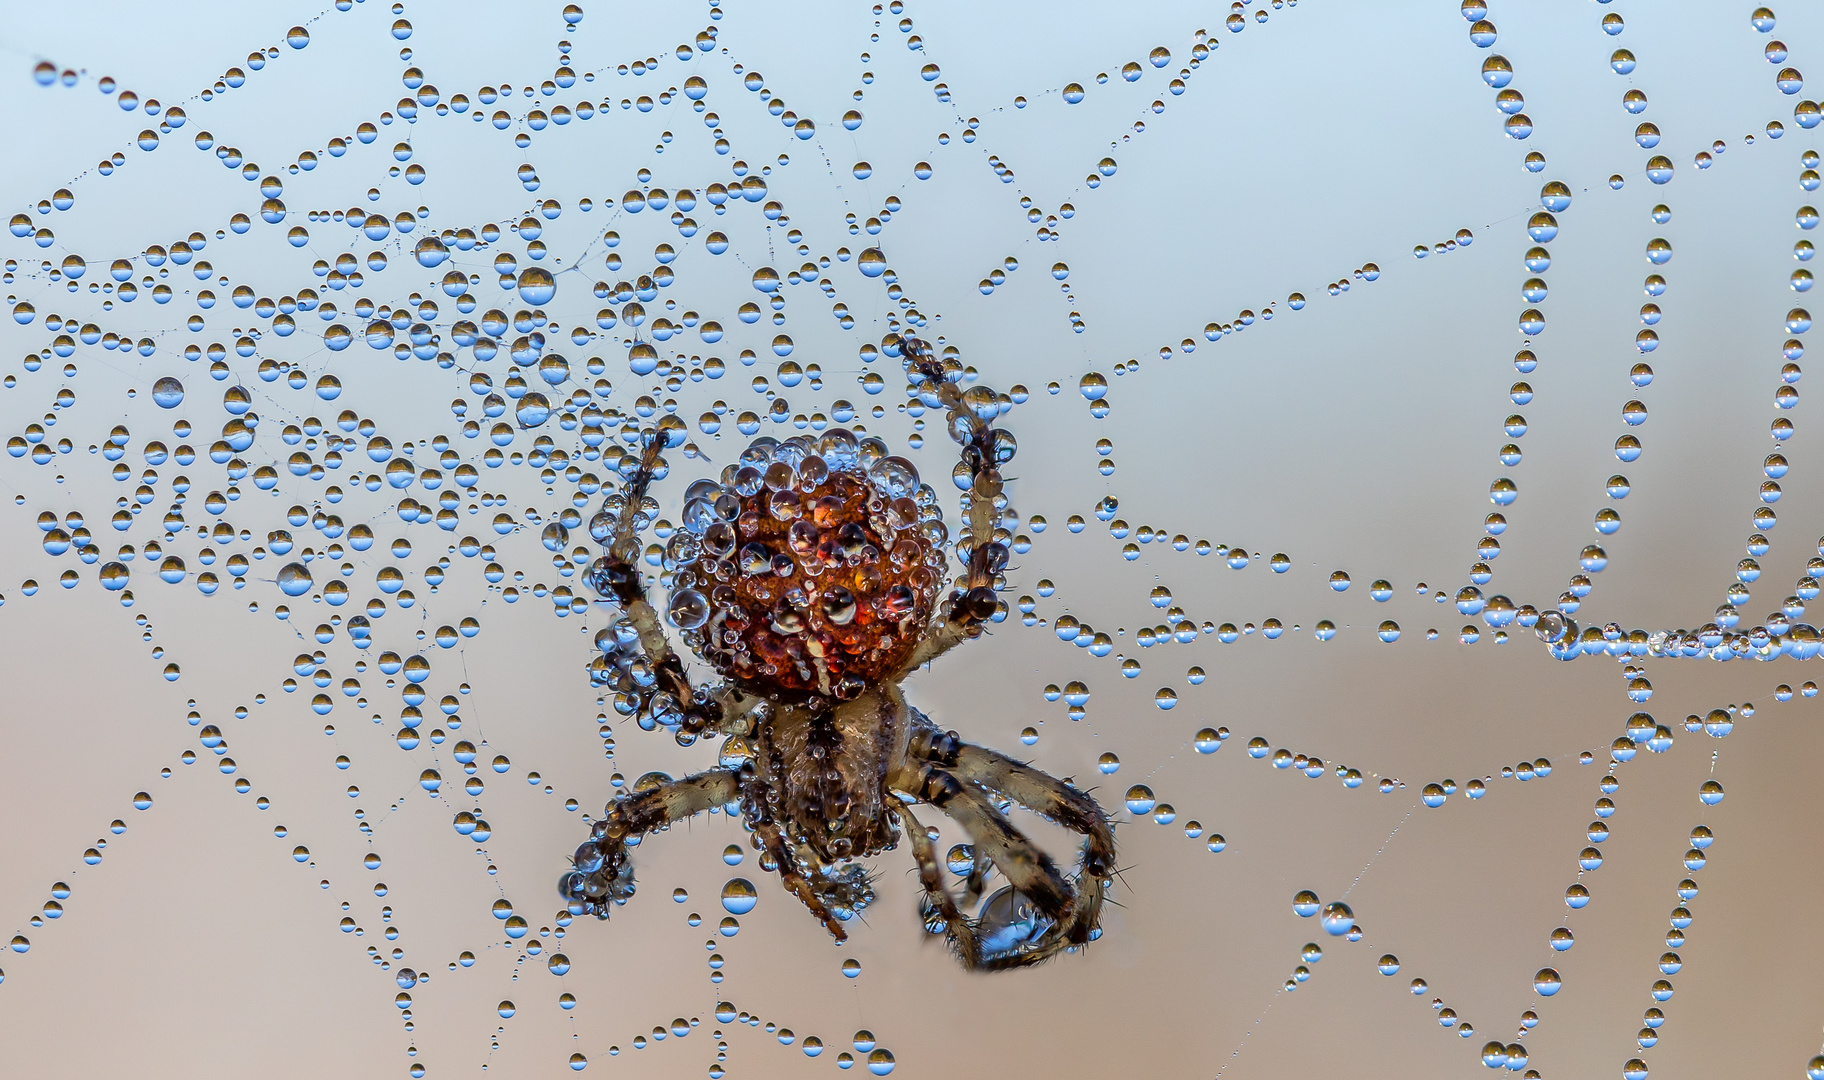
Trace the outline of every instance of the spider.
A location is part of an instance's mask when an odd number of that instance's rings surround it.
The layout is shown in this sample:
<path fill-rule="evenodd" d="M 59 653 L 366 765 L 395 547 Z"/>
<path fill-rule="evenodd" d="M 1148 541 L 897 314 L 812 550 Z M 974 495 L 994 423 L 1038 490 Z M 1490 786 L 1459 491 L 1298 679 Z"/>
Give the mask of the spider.
<path fill-rule="evenodd" d="M 694 482 L 661 560 L 671 577 L 667 617 L 692 651 L 725 681 L 694 688 L 644 589 L 638 536 L 658 507 L 646 489 L 668 471 L 661 452 L 681 445 L 686 429 L 669 415 L 654 429 L 626 429 L 620 471 L 625 480 L 589 526 L 607 553 L 590 564 L 588 580 L 620 613 L 597 637 L 591 677 L 616 692 L 616 707 L 648 728 L 667 727 L 684 746 L 706 733 L 725 735 L 720 767 L 675 781 L 660 774 L 609 804 L 558 885 L 572 912 L 605 918 L 636 891 L 629 851 L 644 835 L 713 808 L 729 807 L 751 831 L 761 860 L 841 944 L 844 923 L 875 898 L 862 859 L 896 847 L 902 828 L 911 845 L 923 891 L 919 907 L 927 932 L 944 936 L 965 969 L 996 970 L 1033 964 L 1094 939 L 1116 856 L 1110 821 L 1095 800 L 1069 783 L 941 729 L 908 702 L 899 684 L 907 675 L 980 633 L 996 612 L 1009 552 L 1000 523 L 1010 518 L 1000 470 L 1016 453 L 1013 435 L 989 424 L 1002 411 L 999 395 L 983 385 L 962 390 L 963 365 L 914 337 L 887 336 L 884 352 L 899 357 L 925 406 L 942 410 L 962 454 L 953 476 L 963 495 L 966 523 L 954 549 L 964 568 L 943 600 L 947 533 L 935 492 L 879 439 L 838 428 L 785 441 L 759 438 L 719 478 Z M 912 809 L 927 803 L 955 820 L 974 842 L 963 902 L 974 903 L 992 867 L 1010 882 L 969 918 L 947 886 L 933 840 Z M 1069 877 L 1004 816 L 1014 801 L 1084 837 L 1079 870 Z"/>

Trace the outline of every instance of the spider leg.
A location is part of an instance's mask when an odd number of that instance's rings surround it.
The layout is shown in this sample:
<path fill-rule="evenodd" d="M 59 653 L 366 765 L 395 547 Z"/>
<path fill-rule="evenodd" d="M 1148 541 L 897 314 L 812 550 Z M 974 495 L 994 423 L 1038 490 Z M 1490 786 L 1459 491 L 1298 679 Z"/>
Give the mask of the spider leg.
<path fill-rule="evenodd" d="M 717 726 L 731 703 L 738 707 L 745 696 L 731 687 L 698 698 L 681 660 L 664 632 L 662 617 L 648 599 L 640 568 L 639 519 L 648 488 L 664 466 L 660 453 L 667 445 L 667 433 L 659 428 L 640 431 L 641 451 L 622 492 L 623 504 L 608 541 L 608 554 L 590 568 L 590 583 L 605 596 L 611 596 L 621 607 L 638 636 L 638 642 L 650 665 L 653 689 L 670 697 L 680 717 L 675 726 L 681 741 L 691 741 L 706 728 Z M 652 709 L 654 695 L 646 695 L 645 706 Z M 625 692 L 639 692 L 633 685 L 618 687 Z"/>
<path fill-rule="evenodd" d="M 825 904 L 817 889 L 799 869 L 799 861 L 787 844 L 778 824 L 769 817 L 766 821 L 753 822 L 756 833 L 777 865 L 777 871 L 783 883 L 819 920 L 838 944 L 845 943 L 847 936 L 836 917 Z M 813 865 L 811 873 L 824 883 L 823 874 Z"/>
<path fill-rule="evenodd" d="M 986 882 L 995 869 L 992 859 L 984 853 L 977 852 L 972 862 L 972 867 L 964 882 L 966 898 L 972 902 L 983 894 Z"/>
<path fill-rule="evenodd" d="M 905 801 L 896 799 L 898 812 L 905 820 L 905 832 L 911 841 L 924 893 L 923 904 L 927 928 L 932 928 L 940 920 L 947 939 L 965 968 L 975 969 L 980 963 L 979 946 L 973 922 L 960 913 L 952 896 L 944 883 L 943 868 L 930 838 Z"/>
<path fill-rule="evenodd" d="M 965 742 L 947 733 L 943 741 L 955 740 L 955 752 L 943 752 L 940 763 L 958 776 L 1004 795 L 1085 838 L 1083 853 L 1083 873 L 1103 878 L 1114 870 L 1115 846 L 1111 822 L 1093 798 L 1068 783 L 989 748 Z"/>
<path fill-rule="evenodd" d="M 1104 882 L 1115 870 L 1115 845 L 1111 823 L 1094 799 L 1064 781 L 985 747 L 959 741 L 953 764 L 949 767 L 956 775 L 1009 798 L 1072 831 L 1084 836 L 1072 923 L 1064 930 L 1074 944 L 1086 941 L 1097 920 L 1104 893 Z"/>
<path fill-rule="evenodd" d="M 791 845 L 798 858 L 813 893 L 838 921 L 845 922 L 864 910 L 876 897 L 871 873 L 862 864 L 850 862 L 833 867 L 825 863 L 805 844 L 793 841 Z"/>
<path fill-rule="evenodd" d="M 901 343 L 905 367 L 920 396 L 929 404 L 943 406 L 947 415 L 947 428 L 962 450 L 952 477 L 964 493 L 965 534 L 958 538 L 957 551 L 966 563 L 948 602 L 909 660 L 906 672 L 926 664 L 967 639 L 980 635 L 982 623 L 997 610 L 996 578 L 1007 566 L 1009 547 L 996 536 L 998 522 L 1010 511 L 1002 497 L 1003 481 L 999 468 L 1013 458 L 1017 446 L 1010 432 L 989 426 L 1002 410 L 1000 396 L 981 384 L 965 392 L 957 385 L 964 373 L 959 362 L 940 359 L 923 340 L 907 336 Z"/>
<path fill-rule="evenodd" d="M 1040 944 L 1010 963 L 1033 963 L 1063 946 L 1086 943 L 1096 927 L 1105 891 L 1105 881 L 1114 871 L 1115 846 L 1111 824 L 1094 799 L 1065 782 L 990 749 L 964 742 L 953 732 L 939 732 L 935 727 L 922 725 L 915 731 L 908 752 L 970 787 L 997 792 L 1085 837 L 1079 870 L 1066 912 L 1050 911 L 1043 897 L 1030 893 L 995 851 L 978 842 L 978 870 L 984 856 L 1001 864 L 1010 881 L 1056 924 L 1040 943 L 1049 947 L 1040 954 Z M 944 806 L 976 838 L 976 832 L 964 819 Z"/>
<path fill-rule="evenodd" d="M 988 971 L 1036 964 L 1062 950 L 1088 942 L 1103 895 L 1098 883 L 1079 891 L 1061 874 L 1049 855 L 1036 847 L 1006 819 L 983 789 L 934 765 L 925 765 L 920 787 L 921 796 L 958 822 L 969 835 L 979 853 L 985 853 L 1006 876 L 1013 889 L 1031 905 L 1047 925 L 991 952 L 987 937 L 1002 928 L 977 920 L 977 966 Z"/>
<path fill-rule="evenodd" d="M 940 614 L 927 629 L 918 642 L 900 674 L 900 678 L 934 661 L 973 636 L 980 636 L 980 621 L 954 620 L 947 614 Z M 976 635 L 969 633 L 972 628 L 976 630 Z"/>
<path fill-rule="evenodd" d="M 715 807 L 727 805 L 741 796 L 740 773 L 725 767 L 671 781 L 609 804 L 602 819 L 592 825 L 591 838 L 578 848 L 572 858 L 572 869 L 559 880 L 559 891 L 577 914 L 593 914 L 606 920 L 614 903 L 624 903 L 635 891 L 634 873 L 627 848 L 638 843 L 641 836 Z"/>

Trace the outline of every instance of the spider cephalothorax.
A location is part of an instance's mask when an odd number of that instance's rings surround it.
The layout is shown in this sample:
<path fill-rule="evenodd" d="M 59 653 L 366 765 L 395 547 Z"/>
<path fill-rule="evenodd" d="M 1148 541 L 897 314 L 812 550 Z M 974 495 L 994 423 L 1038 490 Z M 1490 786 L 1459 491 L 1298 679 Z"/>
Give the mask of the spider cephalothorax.
<path fill-rule="evenodd" d="M 1015 453 L 1012 435 L 991 425 L 1007 401 L 985 387 L 959 388 L 965 371 L 955 358 L 938 359 L 924 341 L 889 335 L 882 351 L 901 356 L 921 402 L 944 410 L 963 453 L 953 476 L 964 495 L 965 526 L 951 545 L 935 492 L 879 439 L 842 429 L 786 440 L 758 439 L 716 481 L 700 480 L 687 491 L 680 525 L 659 555 L 672 586 L 667 616 L 693 651 L 727 681 L 694 688 L 644 590 L 638 536 L 657 508 L 646 489 L 667 471 L 661 453 L 683 442 L 682 424 L 670 417 L 655 430 L 628 429 L 623 489 L 610 495 L 591 529 L 608 551 L 590 567 L 589 581 L 622 611 L 598 636 L 592 675 L 643 728 L 666 727 L 685 745 L 711 732 L 724 735 L 720 768 L 674 781 L 657 775 L 609 805 L 559 885 L 573 912 L 605 918 L 635 892 L 629 850 L 645 834 L 716 806 L 739 813 L 762 859 L 841 942 L 846 921 L 874 898 L 865 869 L 849 863 L 910 839 L 920 872 L 926 929 L 946 936 L 967 968 L 1029 965 L 1093 939 L 1115 853 L 1111 825 L 1095 801 L 1065 782 L 940 729 L 906 701 L 898 684 L 908 673 L 972 637 L 999 611 L 1011 519 L 999 470 Z M 966 896 L 974 899 L 994 868 L 1010 880 L 972 919 L 959 912 L 929 834 L 911 808 L 926 801 L 958 822 L 975 843 Z M 1068 878 L 1009 822 L 1002 811 L 1015 801 L 1085 837 L 1079 873 Z M 946 555 L 953 551 L 964 569 L 941 603 Z"/>

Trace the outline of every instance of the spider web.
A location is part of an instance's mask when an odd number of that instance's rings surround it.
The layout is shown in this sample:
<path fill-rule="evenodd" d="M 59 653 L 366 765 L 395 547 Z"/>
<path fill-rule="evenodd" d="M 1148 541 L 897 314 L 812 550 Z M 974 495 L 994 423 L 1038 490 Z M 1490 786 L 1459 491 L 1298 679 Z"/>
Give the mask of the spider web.
<path fill-rule="evenodd" d="M 0 43 L 16 100 L 5 259 L 3 611 L 14 705 L 0 731 L 0 899 L 17 923 L 0 982 L 0 1040 L 32 1076 L 340 1070 L 352 1075 L 954 1073 L 1088 1075 L 1145 1063 L 1160 1075 L 1420 1074 L 1488 1067 L 1521 1075 L 1801 1075 L 1818 1050 L 1820 946 L 1789 910 L 1823 883 L 1808 850 L 1816 714 L 1803 625 L 1824 518 L 1804 484 L 1814 463 L 1799 408 L 1818 113 L 1801 82 L 1815 15 L 1686 4 L 1405 13 L 1329 4 L 818 8 L 364 3 L 207 8 L 181 26 L 128 4 L 14 13 Z M 881 338 L 906 329 L 961 351 L 1022 443 L 1008 491 L 1020 514 L 1004 619 L 907 688 L 936 722 L 1090 788 L 1119 821 L 1122 872 L 1098 942 L 1037 972 L 971 978 L 919 929 L 909 852 L 877 859 L 879 897 L 839 949 L 749 860 L 739 824 L 707 814 L 639 846 L 640 894 L 605 924 L 567 919 L 551 885 L 606 799 L 644 774 L 700 771 L 714 755 L 642 731 L 588 686 L 591 639 L 612 615 L 578 580 L 580 530 L 552 546 L 550 526 L 593 514 L 621 420 L 676 413 L 696 447 L 655 490 L 665 514 L 758 434 L 860 426 L 912 458 L 954 515 L 949 439 L 913 402 Z M 1528 624 L 1556 608 L 1580 624 L 1552 655 Z M 724 911 L 724 883 L 745 876 L 760 890 L 751 914 Z M 1026 813 L 1017 822 L 1061 855 L 1071 838 Z"/>

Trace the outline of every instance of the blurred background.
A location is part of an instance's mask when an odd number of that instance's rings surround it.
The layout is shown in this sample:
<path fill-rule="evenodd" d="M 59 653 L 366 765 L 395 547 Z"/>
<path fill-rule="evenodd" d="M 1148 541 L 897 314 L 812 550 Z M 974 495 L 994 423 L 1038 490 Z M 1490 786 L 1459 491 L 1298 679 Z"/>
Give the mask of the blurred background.
<path fill-rule="evenodd" d="M 0 166 L 6 214 L 0 616 L 9 702 L 0 730 L 1 1045 L 19 1076 L 480 1075 L 802 1076 L 852 1068 L 904 1076 L 1149 1075 L 1804 1075 L 1821 1039 L 1816 674 L 1798 661 L 1589 654 L 1561 662 L 1514 615 L 1577 603 L 1580 627 L 1695 631 L 1733 599 L 1739 627 L 1803 621 L 1823 529 L 1802 361 L 1818 111 L 1802 83 L 1818 13 L 1683 2 L 1380 7 L 1316 2 L 996 5 L 190 4 L 178 10 L 99 1 L 9 10 L 0 28 L 13 151 Z M 1123 869 L 1097 943 L 1039 969 L 970 976 L 920 926 L 909 850 L 875 859 L 879 894 L 839 948 L 745 851 L 737 823 L 705 815 L 639 846 L 640 893 L 607 923 L 567 919 L 552 885 L 616 786 L 712 767 L 716 751 L 640 730 L 589 686 L 590 639 L 608 621 L 544 526 L 595 508 L 590 414 L 683 417 L 698 451 L 655 489 L 668 514 L 749 441 L 851 424 L 914 459 L 956 523 L 949 439 L 914 408 L 881 338 L 907 329 L 951 347 L 1008 401 L 1019 530 L 1005 619 L 907 688 L 935 721 L 1090 788 L 1117 819 Z M 752 879 L 760 901 L 724 933 L 723 884 Z M 1074 839 L 1020 810 L 1015 822 L 1064 859 Z M 1327 927 L 1294 909 L 1303 890 L 1354 914 Z"/>

